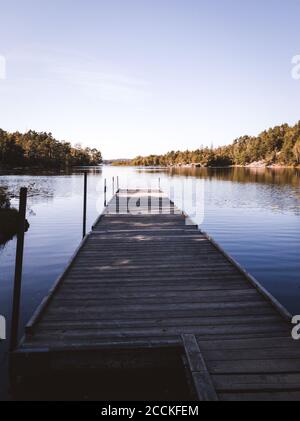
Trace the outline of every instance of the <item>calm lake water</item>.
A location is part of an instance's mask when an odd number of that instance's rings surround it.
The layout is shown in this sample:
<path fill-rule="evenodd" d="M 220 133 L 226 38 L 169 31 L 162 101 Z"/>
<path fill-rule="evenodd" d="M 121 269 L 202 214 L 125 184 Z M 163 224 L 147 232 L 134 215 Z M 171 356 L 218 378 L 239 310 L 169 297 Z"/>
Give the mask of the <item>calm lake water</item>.
<path fill-rule="evenodd" d="M 158 178 L 162 188 L 167 194 L 174 192 L 175 203 L 193 217 L 203 230 L 212 236 L 243 266 L 252 274 L 293 314 L 300 314 L 300 170 L 284 169 L 277 170 L 263 169 L 192 169 L 158 170 L 104 167 L 90 170 L 88 181 L 88 228 L 90 228 L 97 216 L 103 209 L 103 188 L 104 178 L 108 179 L 108 199 L 112 194 L 112 176 L 119 177 L 120 187 L 158 187 Z M 83 180 L 82 171 L 75 171 L 69 174 L 49 175 L 0 175 L 0 187 L 6 187 L 11 196 L 11 205 L 18 206 L 17 194 L 20 187 L 24 186 L 29 187 L 28 209 L 27 216 L 31 229 L 26 233 L 23 275 L 21 335 L 24 326 L 55 280 L 61 272 L 80 241 L 82 232 L 82 214 Z M 6 317 L 9 332 L 16 243 L 15 238 L 0 248 L 0 314 Z M 7 397 L 7 341 L 1 341 L 0 346 L 0 400 Z"/>

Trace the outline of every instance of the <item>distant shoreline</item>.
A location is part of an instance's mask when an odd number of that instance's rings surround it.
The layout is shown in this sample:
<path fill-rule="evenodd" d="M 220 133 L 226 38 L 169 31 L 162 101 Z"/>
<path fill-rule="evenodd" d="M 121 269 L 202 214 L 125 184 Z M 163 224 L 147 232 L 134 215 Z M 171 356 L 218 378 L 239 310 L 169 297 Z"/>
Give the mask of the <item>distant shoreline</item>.
<path fill-rule="evenodd" d="M 300 168 L 300 166 L 285 165 L 275 164 L 268 165 L 266 164 L 261 164 L 252 163 L 244 165 L 240 165 L 234 164 L 236 165 L 216 166 L 206 166 L 190 164 L 183 165 L 179 165 L 169 166 L 165 168 L 246 168 L 263 169 L 267 169 L 265 168 L 272 169 L 289 168 L 291 169 L 296 168 Z"/>
<path fill-rule="evenodd" d="M 78 166 L 64 167 L 66 168 L 58 167 L 48 167 L 50 168 L 39 166 L 16 166 L 18 167 L 12 166 L 0 166 L 0 174 L 4 172 L 10 171 L 17 172 L 32 172 L 53 173 L 63 173 L 75 170 L 82 170 L 82 171 L 90 169 L 102 168 L 102 164 L 98 164 L 100 165 L 90 165 Z"/>
<path fill-rule="evenodd" d="M 4 167 L 0 167 L 0 174 L 8 172 L 24 172 L 52 174 L 71 172 L 75 170 L 80 171 L 88 170 L 93 169 L 101 169 L 105 166 L 118 167 L 129 167 L 160 170 L 173 169 L 228 169 L 233 168 L 258 169 L 274 169 L 272 170 L 281 169 L 300 169 L 300 166 L 292 166 L 275 164 L 271 165 L 255 165 L 255 163 L 244 165 L 208 166 L 196 164 L 192 164 L 170 165 L 166 166 L 160 165 L 156 166 L 152 165 L 147 166 L 143 165 L 135 165 L 128 163 L 118 163 L 114 162 L 116 163 L 85 166 L 76 166 L 64 168 L 56 168 L 34 167 L 27 167 L 29 166 L 21 167 L 10 167 L 6 166 Z"/>
<path fill-rule="evenodd" d="M 163 166 L 162 165 L 156 166 L 150 165 L 148 166 L 119 163 L 115 163 L 110 166 L 123 167 L 129 167 L 155 169 L 209 169 L 207 168 L 216 169 L 242 168 L 255 169 L 300 169 L 300 165 L 295 166 L 289 165 L 281 165 L 277 164 L 267 165 L 256 165 L 252 164 L 242 165 L 210 166 L 199 165 L 191 164 L 173 165 Z"/>

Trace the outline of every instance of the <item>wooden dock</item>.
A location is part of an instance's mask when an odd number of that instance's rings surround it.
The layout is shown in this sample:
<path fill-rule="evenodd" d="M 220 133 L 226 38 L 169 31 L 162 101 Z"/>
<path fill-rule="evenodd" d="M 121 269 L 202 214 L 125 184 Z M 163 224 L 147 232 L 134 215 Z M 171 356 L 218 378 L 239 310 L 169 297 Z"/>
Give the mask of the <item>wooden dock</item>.
<path fill-rule="evenodd" d="M 83 241 L 65 270 L 26 327 L 25 335 L 13 357 L 12 380 L 16 395 L 20 397 L 35 382 L 36 390 L 43 387 L 43 379 L 56 370 L 68 370 L 69 375 L 79 369 L 141 369 L 145 366 L 164 367 L 180 356 L 194 397 L 199 400 L 300 400 L 300 343 L 291 338 L 291 316 L 254 278 L 249 275 L 211 239 L 196 226 L 159 190 L 119 190 Z"/>

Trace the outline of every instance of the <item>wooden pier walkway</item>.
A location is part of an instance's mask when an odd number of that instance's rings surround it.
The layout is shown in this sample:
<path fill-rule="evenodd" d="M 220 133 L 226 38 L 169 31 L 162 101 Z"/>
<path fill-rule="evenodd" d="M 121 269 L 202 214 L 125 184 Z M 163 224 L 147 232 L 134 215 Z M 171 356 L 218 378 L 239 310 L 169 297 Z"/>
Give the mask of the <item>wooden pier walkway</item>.
<path fill-rule="evenodd" d="M 79 368 L 143 367 L 143 364 L 167 364 L 173 349 L 181 350 L 186 371 L 199 400 L 300 400 L 300 343 L 291 338 L 292 326 L 288 312 L 263 288 L 225 253 L 216 243 L 189 221 L 167 196 L 157 190 L 119 190 L 84 240 L 66 268 L 27 326 L 25 335 L 13 357 L 13 384 L 16 389 L 30 379 L 39 383 L 38 387 L 42 387 L 43 379 L 52 370 L 67 368 L 71 372 Z"/>

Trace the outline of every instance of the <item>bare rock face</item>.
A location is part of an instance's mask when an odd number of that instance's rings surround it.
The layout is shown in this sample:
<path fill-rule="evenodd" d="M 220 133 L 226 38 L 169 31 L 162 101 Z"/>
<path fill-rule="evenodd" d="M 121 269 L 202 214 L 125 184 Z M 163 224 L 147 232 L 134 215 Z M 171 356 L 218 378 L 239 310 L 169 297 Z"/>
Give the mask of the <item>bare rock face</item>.
<path fill-rule="evenodd" d="M 258 168 L 266 168 L 267 166 L 267 164 L 265 160 L 260 160 L 262 161 L 256 161 L 251 163 L 247 165 L 247 167 Z"/>

